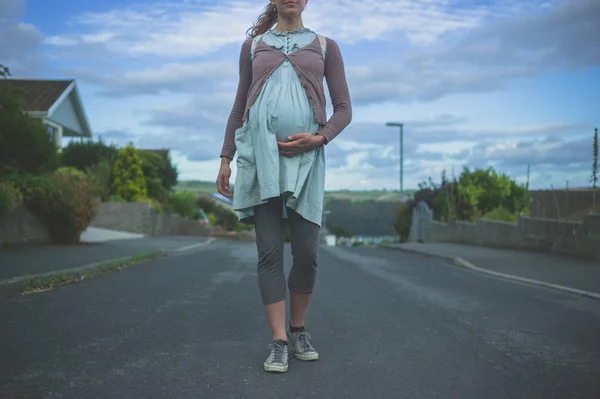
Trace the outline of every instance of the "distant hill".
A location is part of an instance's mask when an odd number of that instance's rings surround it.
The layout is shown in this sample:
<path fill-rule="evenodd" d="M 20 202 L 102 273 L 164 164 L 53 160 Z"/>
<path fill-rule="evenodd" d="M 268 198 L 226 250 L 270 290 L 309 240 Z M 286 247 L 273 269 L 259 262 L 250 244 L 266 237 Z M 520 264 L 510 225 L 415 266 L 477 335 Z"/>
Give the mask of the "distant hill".
<path fill-rule="evenodd" d="M 193 180 L 187 181 L 181 181 L 174 187 L 175 191 L 187 192 L 200 193 L 205 193 L 209 194 L 217 192 L 216 183 L 212 182 Z"/>
<path fill-rule="evenodd" d="M 345 200 L 359 202 L 369 201 L 388 202 L 398 202 L 398 191 L 386 190 L 339 190 L 335 191 L 327 191 L 325 195 L 326 201 L 331 200 Z M 193 180 L 179 182 L 175 187 L 176 191 L 192 192 L 197 193 L 217 193 L 216 183 L 212 182 Z M 415 190 L 405 190 L 405 195 L 412 197 L 414 194 Z"/>

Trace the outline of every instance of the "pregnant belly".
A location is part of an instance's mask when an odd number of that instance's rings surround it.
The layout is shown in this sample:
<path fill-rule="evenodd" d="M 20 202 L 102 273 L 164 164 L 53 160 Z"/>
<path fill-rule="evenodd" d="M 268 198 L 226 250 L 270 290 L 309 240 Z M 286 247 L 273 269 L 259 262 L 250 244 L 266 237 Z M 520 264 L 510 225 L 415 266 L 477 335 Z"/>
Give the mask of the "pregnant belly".
<path fill-rule="evenodd" d="M 273 104 L 273 108 L 271 114 L 271 123 L 278 141 L 285 141 L 289 135 L 296 133 L 302 133 L 307 132 L 310 128 L 312 120 L 312 109 L 304 92 L 299 92 L 302 88 L 297 88 L 290 84 L 287 90 L 283 89 L 277 101 Z"/>

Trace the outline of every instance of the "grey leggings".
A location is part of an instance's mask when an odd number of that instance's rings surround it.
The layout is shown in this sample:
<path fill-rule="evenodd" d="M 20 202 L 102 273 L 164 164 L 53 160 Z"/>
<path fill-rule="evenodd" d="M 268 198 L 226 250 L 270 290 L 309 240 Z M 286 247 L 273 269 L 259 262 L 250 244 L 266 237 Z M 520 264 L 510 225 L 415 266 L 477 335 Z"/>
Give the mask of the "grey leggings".
<path fill-rule="evenodd" d="M 254 207 L 254 222 L 256 234 L 256 243 L 258 251 L 258 281 L 263 304 L 270 304 L 284 300 L 286 296 L 286 283 L 283 266 L 284 226 L 282 217 L 283 203 L 282 198 L 274 198 L 265 203 Z M 312 293 L 315 282 L 320 231 L 320 227 L 316 224 L 310 222 L 291 209 L 287 208 L 288 220 L 290 230 L 293 261 L 287 285 L 290 291 L 305 293 Z"/>

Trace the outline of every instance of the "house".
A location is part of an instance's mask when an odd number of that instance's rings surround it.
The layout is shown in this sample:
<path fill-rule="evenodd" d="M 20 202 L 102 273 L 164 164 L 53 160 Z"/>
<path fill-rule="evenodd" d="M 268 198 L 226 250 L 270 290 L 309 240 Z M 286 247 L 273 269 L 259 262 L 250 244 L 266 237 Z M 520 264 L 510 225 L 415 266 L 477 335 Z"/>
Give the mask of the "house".
<path fill-rule="evenodd" d="M 22 93 L 21 104 L 23 111 L 31 116 L 41 118 L 48 131 L 59 149 L 63 137 L 91 137 L 92 133 L 76 84 L 75 80 L 0 79 L 0 90 L 7 89 L 17 90 Z"/>

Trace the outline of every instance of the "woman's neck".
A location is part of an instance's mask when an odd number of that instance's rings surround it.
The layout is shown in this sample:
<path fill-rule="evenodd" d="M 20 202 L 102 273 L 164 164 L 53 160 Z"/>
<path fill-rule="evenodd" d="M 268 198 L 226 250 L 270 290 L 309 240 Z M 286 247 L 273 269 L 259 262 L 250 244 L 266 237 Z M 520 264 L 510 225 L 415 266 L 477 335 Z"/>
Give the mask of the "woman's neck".
<path fill-rule="evenodd" d="M 300 29 L 304 27 L 303 22 L 301 17 L 296 17 L 298 18 L 290 19 L 279 18 L 277 24 L 273 30 L 278 31 L 289 31 L 287 32 L 294 31 Z"/>

